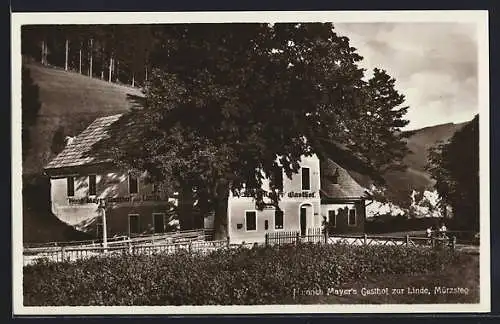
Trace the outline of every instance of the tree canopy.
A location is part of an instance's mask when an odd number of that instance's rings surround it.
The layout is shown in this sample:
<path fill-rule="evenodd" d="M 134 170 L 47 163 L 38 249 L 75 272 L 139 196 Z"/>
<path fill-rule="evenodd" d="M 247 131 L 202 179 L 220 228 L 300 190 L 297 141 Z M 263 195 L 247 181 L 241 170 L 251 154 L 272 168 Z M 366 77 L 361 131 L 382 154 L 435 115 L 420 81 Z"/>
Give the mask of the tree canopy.
<path fill-rule="evenodd" d="M 404 143 L 397 131 L 408 122 L 403 119 L 407 108 L 398 107 L 405 99 L 394 88 L 394 80 L 381 70 L 374 70 L 374 76 L 368 82 L 364 81 L 364 70 L 357 65 L 363 59 L 350 44 L 348 38 L 335 34 L 332 24 L 315 23 L 311 24 L 200 24 L 163 26 L 157 35 L 164 41 L 152 52 L 151 61 L 155 68 L 145 88 L 144 108 L 138 113 L 143 124 L 141 139 L 143 145 L 129 147 L 125 150 L 117 149 L 117 159 L 140 170 L 147 170 L 152 178 L 171 184 L 172 188 L 189 188 L 200 203 L 215 210 L 216 236 L 225 237 L 225 220 L 229 190 L 237 195 L 244 188 L 254 190 L 257 202 L 262 202 L 262 181 L 283 170 L 290 177 L 298 171 L 301 156 L 315 154 L 322 158 L 329 155 L 324 143 L 337 143 L 344 146 L 379 170 L 401 161 Z M 277 202 L 277 185 L 271 182 L 272 195 Z"/>
<path fill-rule="evenodd" d="M 68 57 L 67 67 L 94 76 L 107 70 L 110 80 L 144 85 L 144 102 L 134 116 L 140 123 L 134 136 L 140 138 L 138 145 L 110 146 L 118 162 L 126 167 L 148 172 L 153 180 L 163 182 L 166 188 L 190 197 L 202 211 L 215 210 L 216 237 L 224 238 L 228 195 L 231 190 L 236 195 L 244 188 L 253 190 L 258 204 L 262 202 L 261 186 L 264 178 L 271 178 L 283 169 L 288 177 L 298 171 L 301 156 L 315 154 L 321 159 L 332 155 L 331 146 L 340 147 L 382 173 L 393 167 L 401 167 L 406 148 L 401 129 L 409 122 L 403 118 L 408 108 L 402 106 L 405 98 L 395 88 L 395 80 L 382 69 L 374 69 L 372 77 L 366 78 L 364 70 L 358 65 L 363 59 L 346 37 L 337 34 L 332 23 L 232 23 L 226 24 L 111 25 L 25 27 L 23 31 L 23 52 L 49 62 L 59 66 Z M 276 205 L 278 185 L 271 181 L 272 198 Z"/>

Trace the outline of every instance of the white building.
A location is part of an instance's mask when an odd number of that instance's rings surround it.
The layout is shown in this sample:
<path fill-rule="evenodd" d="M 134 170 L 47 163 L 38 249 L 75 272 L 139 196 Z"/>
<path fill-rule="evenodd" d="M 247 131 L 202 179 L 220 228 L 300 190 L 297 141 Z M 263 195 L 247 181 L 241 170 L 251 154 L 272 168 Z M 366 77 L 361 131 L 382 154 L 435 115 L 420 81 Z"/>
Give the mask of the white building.
<path fill-rule="evenodd" d="M 110 158 L 95 150 L 95 144 L 105 140 L 114 128 L 120 128 L 123 121 L 122 114 L 97 119 L 67 145 L 64 150 L 46 166 L 45 171 L 50 178 L 52 211 L 58 218 L 82 231 L 99 233 L 102 228 L 102 213 L 98 210 L 97 201 L 101 198 L 108 200 L 106 217 L 108 236 L 117 235 L 134 235 L 163 232 L 169 229 L 172 198 L 166 197 L 154 184 L 146 183 L 144 174 L 134 176 L 116 166 Z M 365 189 L 356 182 L 349 172 L 331 160 L 320 161 L 316 155 L 302 158 L 300 171 L 290 179 L 285 175 L 282 176 L 282 191 L 279 204 L 281 210 L 270 207 L 259 210 L 256 206 L 254 197 L 236 196 L 230 194 L 227 213 L 228 235 L 231 242 L 263 242 L 267 233 L 285 231 L 298 231 L 303 234 L 310 228 L 320 228 L 324 219 L 333 223 L 332 229 L 336 232 L 363 232 L 365 217 Z M 205 227 L 214 224 L 206 217 Z M 263 189 L 268 191 L 269 185 L 266 181 Z M 204 226 L 201 222 L 194 225 L 200 228 Z"/>

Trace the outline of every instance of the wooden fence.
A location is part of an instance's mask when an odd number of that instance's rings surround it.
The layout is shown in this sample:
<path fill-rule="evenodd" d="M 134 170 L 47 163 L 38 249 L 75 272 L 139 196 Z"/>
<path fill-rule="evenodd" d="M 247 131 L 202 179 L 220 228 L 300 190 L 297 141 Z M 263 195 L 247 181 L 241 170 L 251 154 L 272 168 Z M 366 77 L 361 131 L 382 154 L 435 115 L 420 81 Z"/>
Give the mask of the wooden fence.
<path fill-rule="evenodd" d="M 361 235 L 336 235 L 328 237 L 328 243 L 340 243 L 352 245 L 374 245 L 397 246 L 410 246 L 417 247 L 415 246 L 442 247 L 448 247 L 454 250 L 456 246 L 456 237 L 414 237 L 408 235 L 404 236 L 395 236 L 371 235 L 363 234 Z"/>
<path fill-rule="evenodd" d="M 285 244 L 312 243 L 334 244 L 337 243 L 353 245 L 372 245 L 395 246 L 409 246 L 448 247 L 455 250 L 456 242 L 456 236 L 446 237 L 413 237 L 408 235 L 404 236 L 393 236 L 371 235 L 364 234 L 358 235 L 346 235 L 336 234 L 332 236 L 325 232 L 320 228 L 312 228 L 307 230 L 307 234 L 302 235 L 297 231 L 289 231 L 266 233 L 265 238 L 265 245 L 272 245 L 276 244 L 281 245 Z"/>
<path fill-rule="evenodd" d="M 88 245 L 70 246 L 66 245 L 42 247 L 25 247 L 23 251 L 23 265 L 31 264 L 39 259 L 46 259 L 52 261 L 73 261 L 98 256 L 102 256 L 131 254 L 135 255 L 139 254 L 172 253 L 183 251 L 206 253 L 223 248 L 251 247 L 256 244 L 230 244 L 229 240 L 207 241 L 196 235 L 188 236 L 176 241 L 163 239 L 158 237 L 141 240 L 133 239 L 118 241 L 105 247 L 98 245 Z M 425 237 L 369 235 L 365 234 L 359 235 L 338 235 L 330 236 L 320 228 L 312 228 L 307 230 L 307 234 L 302 235 L 297 231 L 282 231 L 265 234 L 265 245 L 283 245 L 305 243 L 364 245 L 412 246 L 443 247 L 455 249 L 457 240 L 454 236 L 450 238 L 436 237 L 429 238 Z"/>
<path fill-rule="evenodd" d="M 130 243 L 134 244 L 163 243 L 170 243 L 201 240 L 210 240 L 213 236 L 213 230 L 207 229 L 198 229 L 196 230 L 177 231 L 175 232 L 159 233 L 144 235 L 137 235 L 132 237 L 126 236 L 121 236 L 108 238 L 107 243 L 109 247 L 116 246 L 126 245 Z M 96 239 L 92 240 L 75 241 L 61 242 L 31 243 L 25 244 L 24 248 L 58 248 L 63 246 L 72 247 L 78 246 L 81 247 L 95 247 L 104 245 L 102 239 Z"/>
<path fill-rule="evenodd" d="M 310 243 L 327 243 L 327 234 L 322 232 L 322 228 L 310 228 L 305 232 L 308 234 L 303 234 L 301 235 L 299 231 L 285 231 L 266 233 L 265 236 L 265 242 L 266 246 L 276 244 L 280 245 L 287 244 Z"/>
<path fill-rule="evenodd" d="M 176 253 L 180 251 L 196 252 L 201 253 L 208 253 L 223 248 L 234 248 L 242 245 L 230 245 L 228 240 L 221 240 L 217 241 L 191 241 L 172 243 L 138 244 L 138 245 L 130 243 L 126 245 L 102 247 L 103 246 L 87 246 L 71 247 L 65 246 L 57 247 L 53 247 L 42 250 L 42 248 L 24 248 L 23 253 L 23 265 L 33 264 L 37 259 L 43 259 L 56 262 L 67 261 L 73 261 L 93 257 L 120 255 L 124 255 L 128 254 L 135 255 L 143 254 L 148 255 L 164 253 L 169 254 Z"/>

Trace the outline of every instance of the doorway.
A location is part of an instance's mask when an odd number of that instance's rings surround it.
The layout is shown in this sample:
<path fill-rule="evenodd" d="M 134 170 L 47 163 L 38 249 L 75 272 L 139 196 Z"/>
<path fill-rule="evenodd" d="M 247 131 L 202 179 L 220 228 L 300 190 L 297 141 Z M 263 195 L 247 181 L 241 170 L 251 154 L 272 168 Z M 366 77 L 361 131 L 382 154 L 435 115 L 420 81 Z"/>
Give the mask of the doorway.
<path fill-rule="evenodd" d="M 304 237 L 307 233 L 307 227 L 311 227 L 312 217 L 312 205 L 310 204 L 305 204 L 300 207 L 300 235 Z"/>
<path fill-rule="evenodd" d="M 153 213 L 153 219 L 154 229 L 154 233 L 164 233 L 165 231 L 165 214 L 163 213 Z"/>

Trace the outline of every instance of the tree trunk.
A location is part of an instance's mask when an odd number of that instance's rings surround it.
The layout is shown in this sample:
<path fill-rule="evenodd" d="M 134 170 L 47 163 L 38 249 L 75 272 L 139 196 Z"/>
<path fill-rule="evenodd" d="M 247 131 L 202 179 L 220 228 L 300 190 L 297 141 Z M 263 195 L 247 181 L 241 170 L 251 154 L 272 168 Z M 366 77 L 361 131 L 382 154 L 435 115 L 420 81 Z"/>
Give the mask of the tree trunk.
<path fill-rule="evenodd" d="M 115 82 L 118 83 L 119 83 L 119 61 L 115 59 L 113 61 L 114 65 L 114 69 L 112 70 L 116 73 L 114 73 L 115 77 Z"/>
<path fill-rule="evenodd" d="M 132 81 L 131 86 L 134 87 L 135 87 L 135 73 L 132 73 Z"/>
<path fill-rule="evenodd" d="M 148 68 L 146 64 L 145 69 L 145 81 L 148 81 Z"/>
<path fill-rule="evenodd" d="M 191 188 L 186 186 L 182 186 L 184 187 L 180 190 L 179 197 L 179 222 L 181 230 L 189 230 L 193 229 L 193 202 L 194 204 L 193 194 Z"/>
<path fill-rule="evenodd" d="M 215 216 L 214 218 L 215 240 L 226 240 L 228 237 L 228 219 L 228 206 L 229 190 L 229 186 L 228 182 L 224 180 L 220 180 L 217 186 L 217 190 L 215 201 Z"/>
<path fill-rule="evenodd" d="M 80 43 L 79 56 L 79 72 L 81 75 L 82 71 L 82 43 Z"/>
<path fill-rule="evenodd" d="M 41 45 L 41 54 L 40 61 L 42 65 L 46 64 L 44 62 L 45 46 L 45 42 L 46 41 L 42 40 Z"/>
<path fill-rule="evenodd" d="M 89 76 L 92 77 L 93 75 L 93 39 L 90 39 L 89 59 Z"/>
<path fill-rule="evenodd" d="M 41 62 L 43 65 L 47 65 L 48 64 L 47 59 L 48 53 L 48 49 L 47 44 L 45 40 L 42 40 L 41 57 Z"/>
<path fill-rule="evenodd" d="M 111 56 L 110 55 L 109 68 L 108 82 L 111 82 L 112 75 L 113 63 L 113 57 Z"/>
<path fill-rule="evenodd" d="M 65 71 L 68 71 L 68 64 L 69 48 L 69 41 L 70 40 L 66 39 L 65 46 Z"/>

